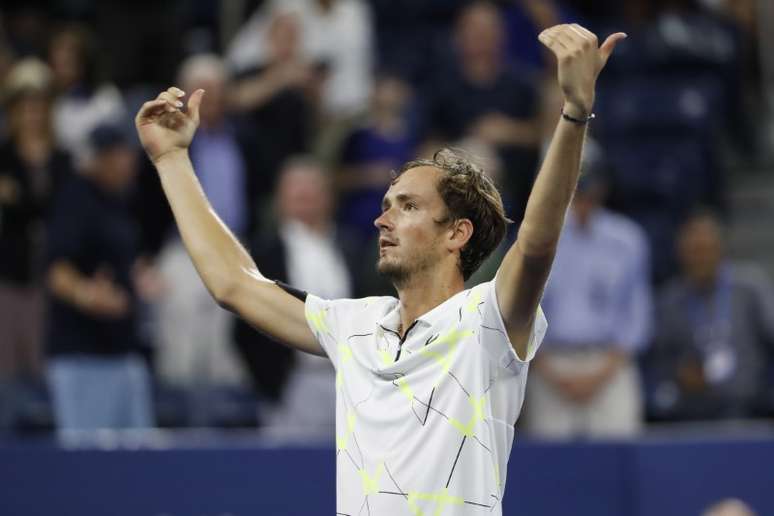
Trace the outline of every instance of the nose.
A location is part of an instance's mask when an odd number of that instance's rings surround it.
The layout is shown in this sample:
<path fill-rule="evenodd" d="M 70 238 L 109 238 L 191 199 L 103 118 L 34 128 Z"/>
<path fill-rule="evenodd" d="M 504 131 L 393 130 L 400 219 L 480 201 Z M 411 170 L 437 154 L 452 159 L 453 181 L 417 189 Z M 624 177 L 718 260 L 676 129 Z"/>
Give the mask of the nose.
<path fill-rule="evenodd" d="M 377 229 L 382 230 L 382 229 L 389 230 L 392 226 L 388 216 L 389 210 L 387 210 L 383 212 L 382 211 L 381 215 L 374 220 L 374 225 Z"/>

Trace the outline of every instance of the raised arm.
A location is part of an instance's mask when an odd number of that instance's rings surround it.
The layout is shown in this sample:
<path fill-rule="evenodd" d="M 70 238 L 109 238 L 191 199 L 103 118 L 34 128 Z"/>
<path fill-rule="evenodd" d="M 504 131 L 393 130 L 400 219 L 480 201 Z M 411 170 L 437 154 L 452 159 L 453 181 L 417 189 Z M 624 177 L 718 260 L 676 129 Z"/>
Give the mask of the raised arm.
<path fill-rule="evenodd" d="M 199 108 L 205 91 L 197 90 L 189 98 L 187 112 L 182 112 L 184 92 L 176 88 L 170 88 L 155 99 L 145 103 L 137 114 L 135 122 L 142 145 L 158 171 L 163 189 L 171 207 L 184 243 L 201 278 L 214 299 L 222 306 L 238 314 L 258 329 L 298 349 L 315 354 L 324 354 L 305 321 L 304 303 L 261 275 L 251 257 L 213 211 L 195 175 L 187 151 L 199 122 Z"/>
<path fill-rule="evenodd" d="M 496 289 L 499 305 L 508 329 L 510 339 L 519 358 L 526 358 L 528 338 L 533 325 L 538 305 L 552 264 L 566 212 L 576 187 L 586 126 L 585 121 L 593 108 L 596 80 L 617 43 L 627 35 L 620 33 L 613 34 L 599 47 L 595 35 L 577 24 L 556 26 L 541 32 L 539 39 L 558 59 L 558 80 L 564 99 L 563 113 L 576 121 L 561 117 L 529 198 L 524 218 L 516 242 L 505 256 L 497 276 Z"/>

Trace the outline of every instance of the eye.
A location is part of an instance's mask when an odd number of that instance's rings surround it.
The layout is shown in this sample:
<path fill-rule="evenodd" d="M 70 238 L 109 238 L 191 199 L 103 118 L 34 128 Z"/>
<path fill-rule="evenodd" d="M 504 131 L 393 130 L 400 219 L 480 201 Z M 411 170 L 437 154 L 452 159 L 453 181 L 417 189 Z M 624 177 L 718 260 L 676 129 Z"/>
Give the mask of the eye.
<path fill-rule="evenodd" d="M 416 209 L 416 205 L 412 202 L 408 202 L 404 204 L 404 209 L 408 211 L 409 210 L 414 210 Z"/>

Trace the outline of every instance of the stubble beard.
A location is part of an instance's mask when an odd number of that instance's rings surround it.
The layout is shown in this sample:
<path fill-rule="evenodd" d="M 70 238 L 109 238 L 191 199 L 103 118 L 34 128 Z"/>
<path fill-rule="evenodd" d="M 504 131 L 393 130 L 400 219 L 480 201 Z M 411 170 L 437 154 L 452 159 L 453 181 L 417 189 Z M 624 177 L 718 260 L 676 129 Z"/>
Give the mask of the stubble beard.
<path fill-rule="evenodd" d="M 406 259 L 400 261 L 390 260 L 385 257 L 379 257 L 376 264 L 376 269 L 379 274 L 387 279 L 398 289 L 409 285 L 414 277 L 418 274 L 432 267 L 436 263 L 429 249 L 422 253 L 414 253 Z"/>

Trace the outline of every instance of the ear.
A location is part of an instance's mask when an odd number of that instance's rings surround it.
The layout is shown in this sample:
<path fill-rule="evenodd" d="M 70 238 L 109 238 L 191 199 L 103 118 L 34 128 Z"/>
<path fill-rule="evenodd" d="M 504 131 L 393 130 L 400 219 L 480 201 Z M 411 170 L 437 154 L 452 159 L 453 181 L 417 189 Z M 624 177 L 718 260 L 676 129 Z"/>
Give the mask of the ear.
<path fill-rule="evenodd" d="M 473 235 L 474 229 L 472 222 L 468 219 L 458 219 L 449 229 L 449 236 L 448 245 L 450 251 L 460 251 L 468 242 Z"/>

